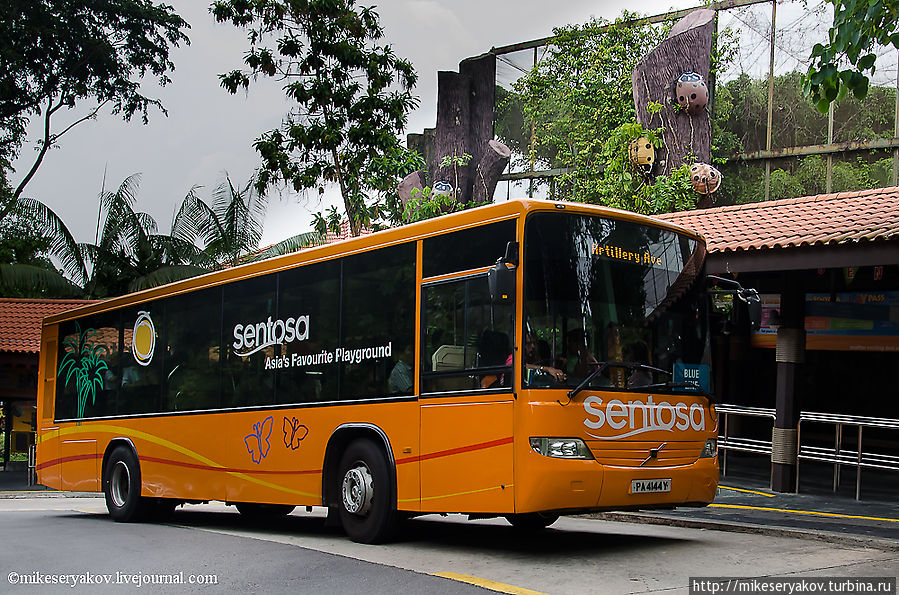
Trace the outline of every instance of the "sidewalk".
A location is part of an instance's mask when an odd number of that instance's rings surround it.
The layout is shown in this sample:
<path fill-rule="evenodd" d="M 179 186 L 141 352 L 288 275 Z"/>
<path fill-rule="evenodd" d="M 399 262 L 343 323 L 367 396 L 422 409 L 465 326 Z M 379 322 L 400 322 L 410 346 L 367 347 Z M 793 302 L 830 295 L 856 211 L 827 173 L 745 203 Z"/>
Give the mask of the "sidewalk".
<path fill-rule="evenodd" d="M 60 492 L 39 484 L 31 486 L 27 485 L 25 471 L 0 471 L 0 499 L 17 498 L 32 498 L 36 497 L 45 498 L 69 498 L 92 497 L 101 497 L 103 494 L 90 492 Z"/>
<path fill-rule="evenodd" d="M 789 494 L 776 493 L 749 480 L 722 477 L 715 501 L 708 507 L 626 513 L 603 513 L 595 517 L 611 520 L 647 523 L 788 536 L 837 542 L 856 541 L 899 550 L 899 505 L 896 500 L 890 501 L 868 499 L 857 501 L 851 497 L 811 493 Z"/>

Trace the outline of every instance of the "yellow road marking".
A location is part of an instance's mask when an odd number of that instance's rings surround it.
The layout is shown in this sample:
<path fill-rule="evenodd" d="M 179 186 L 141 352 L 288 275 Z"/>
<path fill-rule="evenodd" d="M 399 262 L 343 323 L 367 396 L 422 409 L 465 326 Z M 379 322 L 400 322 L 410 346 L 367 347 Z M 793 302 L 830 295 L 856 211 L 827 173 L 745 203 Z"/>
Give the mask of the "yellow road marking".
<path fill-rule="evenodd" d="M 813 511 L 796 510 L 762 507 L 757 507 L 741 505 L 725 504 L 713 504 L 708 505 L 711 507 L 739 509 L 790 513 L 795 514 L 839 518 L 879 521 L 894 522 L 899 523 L 899 519 L 874 517 L 851 515 Z"/>
<path fill-rule="evenodd" d="M 438 572 L 431 575 L 456 581 L 470 584 L 497 592 L 518 595 L 546 595 L 541 592 L 502 583 L 490 580 L 468 575 L 452 572 Z"/>
<path fill-rule="evenodd" d="M 757 491 L 745 489 L 731 487 L 719 485 L 718 487 L 719 489 L 730 490 L 739 492 L 748 493 L 759 495 L 772 498 L 776 497 L 775 495 Z"/>

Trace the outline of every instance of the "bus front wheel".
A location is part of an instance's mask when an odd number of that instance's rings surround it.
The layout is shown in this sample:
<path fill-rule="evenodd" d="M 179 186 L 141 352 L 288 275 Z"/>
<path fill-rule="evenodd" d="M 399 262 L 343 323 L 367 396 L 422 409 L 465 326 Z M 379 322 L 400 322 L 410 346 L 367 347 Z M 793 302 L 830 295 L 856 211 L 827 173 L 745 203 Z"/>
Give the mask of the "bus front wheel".
<path fill-rule="evenodd" d="M 110 517 L 117 522 L 133 522 L 143 520 L 151 508 L 148 499 L 141 497 L 141 479 L 139 462 L 134 452 L 127 447 L 119 446 L 113 450 L 107 462 L 104 477 L 104 490 L 106 502 Z"/>
<path fill-rule="evenodd" d="M 339 502 L 340 521 L 351 540 L 362 543 L 379 543 L 389 539 L 395 529 L 397 516 L 387 458 L 382 451 L 373 441 L 366 439 L 357 439 L 348 446 L 341 459 L 339 470 L 337 491 Z"/>

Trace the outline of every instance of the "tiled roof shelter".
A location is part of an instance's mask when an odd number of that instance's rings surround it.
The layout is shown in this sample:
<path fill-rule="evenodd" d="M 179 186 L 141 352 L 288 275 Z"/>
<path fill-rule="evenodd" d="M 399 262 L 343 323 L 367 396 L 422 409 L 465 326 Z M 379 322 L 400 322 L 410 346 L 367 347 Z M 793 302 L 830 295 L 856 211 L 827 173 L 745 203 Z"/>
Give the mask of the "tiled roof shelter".
<path fill-rule="evenodd" d="M 0 298 L 0 352 L 14 352 L 36 354 L 40 351 L 41 324 L 44 317 L 75 308 L 91 302 L 87 300 L 28 299 Z"/>
<path fill-rule="evenodd" d="M 899 239 L 899 186 L 868 190 L 820 195 L 666 214 L 658 217 L 695 230 L 706 236 L 708 244 L 710 272 L 737 272 L 753 270 L 784 270 L 833 266 L 863 266 L 867 264 L 886 264 L 896 258 Z"/>

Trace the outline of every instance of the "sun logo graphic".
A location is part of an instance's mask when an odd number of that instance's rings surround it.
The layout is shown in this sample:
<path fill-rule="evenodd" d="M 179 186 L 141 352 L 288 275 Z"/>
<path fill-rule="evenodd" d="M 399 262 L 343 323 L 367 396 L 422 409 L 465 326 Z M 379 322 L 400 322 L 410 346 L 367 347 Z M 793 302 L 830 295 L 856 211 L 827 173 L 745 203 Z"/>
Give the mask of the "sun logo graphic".
<path fill-rule="evenodd" d="M 145 311 L 140 311 L 133 329 L 132 342 L 132 353 L 136 361 L 141 365 L 146 366 L 151 363 L 155 349 L 156 333 L 155 327 L 149 313 Z"/>

